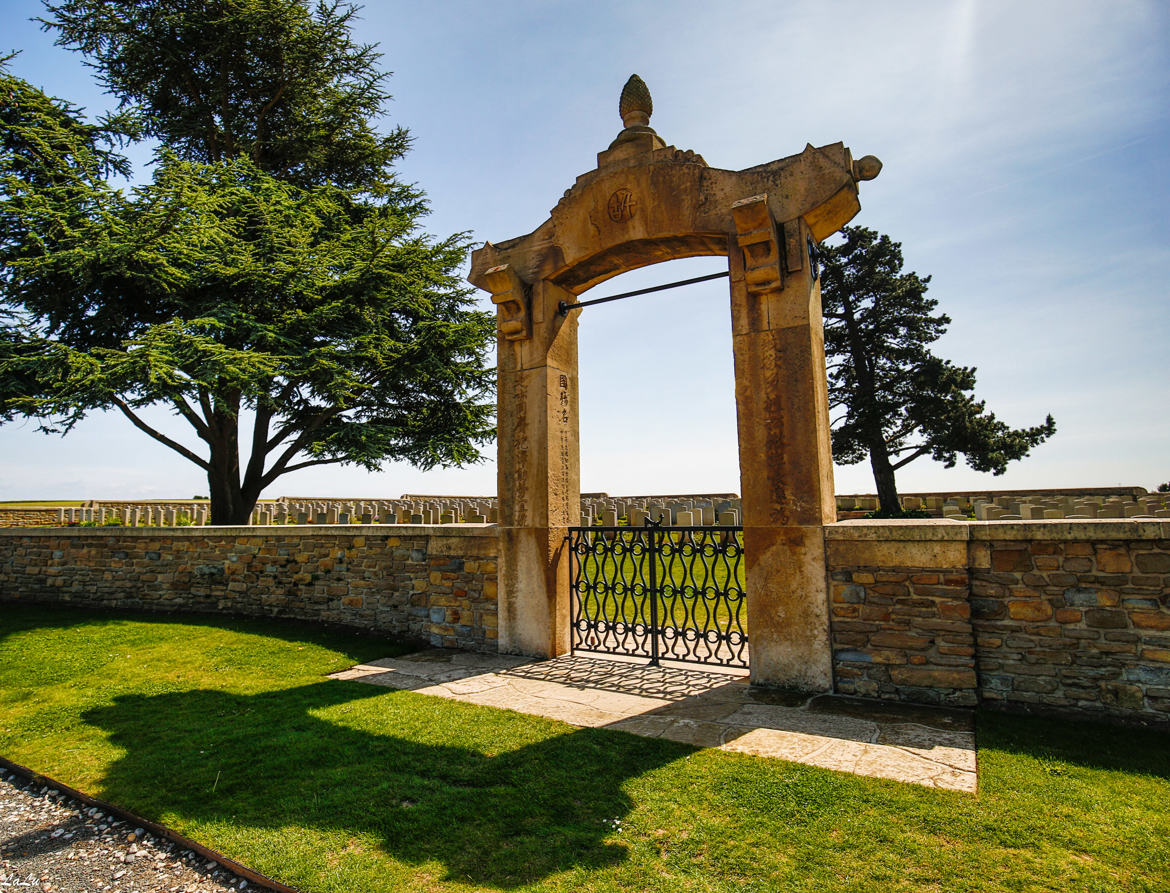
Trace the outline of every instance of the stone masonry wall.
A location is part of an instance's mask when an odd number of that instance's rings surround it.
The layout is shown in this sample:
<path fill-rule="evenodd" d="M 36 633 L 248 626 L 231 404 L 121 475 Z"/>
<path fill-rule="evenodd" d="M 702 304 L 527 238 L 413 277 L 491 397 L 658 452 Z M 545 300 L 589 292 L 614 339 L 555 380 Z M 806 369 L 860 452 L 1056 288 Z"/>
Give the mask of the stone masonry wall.
<path fill-rule="evenodd" d="M 843 694 L 962 706 L 972 706 L 978 701 L 974 635 L 970 621 L 968 558 L 965 525 L 954 522 L 924 522 L 904 526 L 885 523 L 828 527 L 827 548 L 830 582 L 830 605 L 836 691 Z"/>
<path fill-rule="evenodd" d="M 0 527 L 58 525 L 58 513 L 56 509 L 45 507 L 8 507 L 0 506 Z"/>
<path fill-rule="evenodd" d="M 400 526 L 388 531 L 359 525 L 347 527 L 88 528 L 0 531 L 0 601 L 57 602 L 99 607 L 169 611 L 208 611 L 326 622 L 424 640 L 433 645 L 495 652 L 497 631 L 497 539 L 494 527 L 483 525 L 436 528 Z"/>
<path fill-rule="evenodd" d="M 1082 532 L 1069 538 L 1052 536 L 1053 528 L 1041 528 L 1038 536 L 1024 538 L 1013 524 L 1001 533 L 988 524 L 972 542 L 972 625 L 976 633 L 982 698 L 1012 704 L 1105 713 L 1154 712 L 1170 719 L 1170 524 L 1150 538 L 1135 536 L 1136 531 L 1121 529 L 1108 539 Z"/>
<path fill-rule="evenodd" d="M 1024 709 L 1070 712 L 1170 724 L 1170 521 L 1097 520 L 965 523 L 946 521 L 906 522 L 851 522 L 826 528 L 836 686 L 841 693 L 928 703 L 966 704 L 993 702 Z"/>
<path fill-rule="evenodd" d="M 854 521 L 825 527 L 835 685 L 839 693 L 913 702 L 964 705 L 987 703 L 1170 724 L 1170 520 L 967 522 L 929 521 Z M 498 537 L 494 525 L 437 526 L 352 525 L 216 528 L 53 528 L 0 530 L 0 602 L 17 600 L 165 611 L 211 611 L 335 623 L 424 640 L 438 646 L 496 651 Z"/>

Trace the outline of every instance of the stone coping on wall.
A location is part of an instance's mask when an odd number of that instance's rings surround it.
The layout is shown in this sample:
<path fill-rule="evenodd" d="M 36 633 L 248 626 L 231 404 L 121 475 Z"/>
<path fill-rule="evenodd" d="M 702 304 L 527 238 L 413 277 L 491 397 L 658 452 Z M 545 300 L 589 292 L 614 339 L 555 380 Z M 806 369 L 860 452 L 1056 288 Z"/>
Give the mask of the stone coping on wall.
<path fill-rule="evenodd" d="M 1170 538 L 1170 520 L 1154 519 L 1105 519 L 1083 520 L 1055 519 L 1024 521 L 965 521 L 949 519 L 855 519 L 825 525 L 826 540 L 849 541 L 890 541 L 905 542 L 958 540 L 982 542 L 1012 540 L 1141 540 Z"/>
<path fill-rule="evenodd" d="M 942 491 L 914 491 L 900 492 L 899 496 L 930 497 L 941 497 L 946 498 L 956 495 L 964 495 L 972 497 L 1059 495 L 1109 496 L 1127 494 L 1138 495 L 1142 494 L 1157 495 L 1141 485 L 1119 485 L 1114 487 L 1071 487 L 1008 489 L 954 489 Z M 838 498 L 857 497 L 878 498 L 876 493 L 860 493 L 838 494 Z"/>
<path fill-rule="evenodd" d="M 1170 538 L 1170 520 L 1156 519 L 1107 519 L 1085 520 L 1054 519 L 1026 521 L 969 522 L 972 541 L 1034 540 L 1142 540 Z"/>
<path fill-rule="evenodd" d="M 930 519 L 916 518 L 903 520 L 881 519 L 854 519 L 837 522 L 825 526 L 825 535 L 827 540 L 904 541 L 968 540 L 967 522 L 948 519 Z"/>
<path fill-rule="evenodd" d="M 115 525 L 82 527 L 12 527 L 0 528 L 0 536 L 32 536 L 55 537 L 67 536 L 98 537 L 111 535 L 148 537 L 157 536 L 198 538 L 209 535 L 255 536 L 270 533 L 318 534 L 331 536 L 360 535 L 381 536 L 437 536 L 458 538 L 496 536 L 497 525 L 493 523 L 460 523 L 455 524 L 421 525 L 389 524 L 267 525 L 234 526 L 199 525 L 172 527 L 135 527 Z"/>

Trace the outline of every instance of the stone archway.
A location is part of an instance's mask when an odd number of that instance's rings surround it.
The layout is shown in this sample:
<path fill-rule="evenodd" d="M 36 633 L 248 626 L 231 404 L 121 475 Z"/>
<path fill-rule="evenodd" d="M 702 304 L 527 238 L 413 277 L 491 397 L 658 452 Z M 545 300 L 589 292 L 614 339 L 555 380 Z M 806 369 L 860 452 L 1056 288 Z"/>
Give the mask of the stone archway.
<path fill-rule="evenodd" d="M 475 250 L 469 282 L 491 293 L 498 315 L 498 478 L 500 554 L 499 641 L 501 651 L 551 657 L 569 651 L 568 557 L 563 546 L 567 528 L 579 524 L 578 370 L 577 347 L 578 310 L 560 315 L 557 305 L 622 272 L 671 259 L 716 255 L 729 257 L 731 304 L 752 681 L 815 691 L 831 690 L 832 678 L 823 525 L 836 520 L 816 244 L 846 224 L 859 210 L 857 183 L 877 176 L 881 163 L 871 156 L 854 161 L 842 143 L 816 148 L 741 171 L 713 169 L 696 153 L 667 146 L 649 126 L 652 102 L 644 84 L 635 74 L 623 90 L 619 106 L 624 128 L 598 159 L 597 168 L 578 177 L 542 225 L 530 234 Z"/>

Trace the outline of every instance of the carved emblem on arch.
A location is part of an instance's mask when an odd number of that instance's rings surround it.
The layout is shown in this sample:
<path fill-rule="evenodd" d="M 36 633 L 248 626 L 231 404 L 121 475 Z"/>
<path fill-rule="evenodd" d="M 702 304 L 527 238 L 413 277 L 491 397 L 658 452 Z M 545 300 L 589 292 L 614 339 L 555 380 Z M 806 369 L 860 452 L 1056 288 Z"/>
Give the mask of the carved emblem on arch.
<path fill-rule="evenodd" d="M 491 300 L 497 307 L 499 328 L 502 335 L 506 340 L 524 340 L 532 338 L 531 287 L 520 278 L 510 264 L 500 264 L 485 271 L 483 275 L 483 284 L 491 294 Z"/>
<path fill-rule="evenodd" d="M 610 219 L 615 222 L 624 222 L 634 217 L 638 203 L 634 195 L 630 189 L 622 187 L 612 193 L 607 203 L 607 212 Z"/>

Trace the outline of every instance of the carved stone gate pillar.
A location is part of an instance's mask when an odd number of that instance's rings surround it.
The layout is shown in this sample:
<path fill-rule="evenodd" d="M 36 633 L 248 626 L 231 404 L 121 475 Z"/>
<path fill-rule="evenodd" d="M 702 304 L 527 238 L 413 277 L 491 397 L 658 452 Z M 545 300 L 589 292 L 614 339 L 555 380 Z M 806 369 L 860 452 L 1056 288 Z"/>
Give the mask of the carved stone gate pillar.
<path fill-rule="evenodd" d="M 736 202 L 731 209 L 737 232 L 730 252 L 732 321 L 752 680 L 812 691 L 829 691 L 833 685 L 822 526 L 836 520 L 829 427 L 822 315 L 812 235 L 801 217 L 777 225 L 765 194 Z"/>
<path fill-rule="evenodd" d="M 553 657 L 569 651 L 568 560 L 564 542 L 568 527 L 580 523 L 577 317 L 557 315 L 558 301 L 572 301 L 574 296 L 545 279 L 529 286 L 506 263 L 487 270 L 482 280 L 498 309 L 498 473 L 500 556 L 499 579 L 499 647 L 504 652 Z"/>

